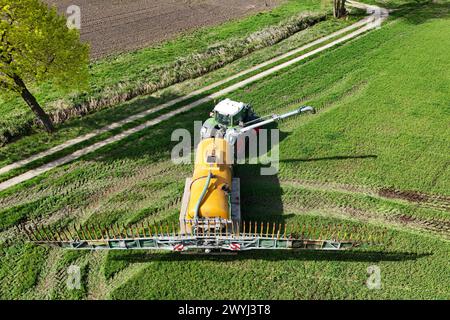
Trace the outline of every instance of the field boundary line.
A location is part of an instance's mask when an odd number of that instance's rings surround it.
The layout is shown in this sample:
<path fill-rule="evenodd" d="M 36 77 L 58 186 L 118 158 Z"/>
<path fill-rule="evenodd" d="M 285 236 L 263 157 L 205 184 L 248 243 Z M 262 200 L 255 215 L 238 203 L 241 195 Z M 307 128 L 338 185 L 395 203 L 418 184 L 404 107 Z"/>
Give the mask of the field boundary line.
<path fill-rule="evenodd" d="M 161 104 L 155 107 L 141 112 L 105 126 L 104 127 L 67 141 L 61 144 L 26 158 L 4 166 L 0 168 L 0 175 L 2 175 L 45 157 L 56 153 L 72 146 L 113 130 L 157 112 L 168 108 L 177 104 L 195 97 L 243 76 L 295 55 L 312 47 L 355 29 L 364 25 L 371 21 L 371 15 L 353 24 L 319 39 L 313 41 L 307 44 L 276 57 L 233 75 L 192 92 L 188 94 Z"/>
<path fill-rule="evenodd" d="M 362 27 L 335 40 L 311 51 L 273 67 L 259 73 L 186 105 L 145 122 L 144 123 L 86 147 L 78 150 L 70 154 L 45 164 L 5 181 L 0 184 L 0 191 L 2 191 L 40 175 L 57 167 L 63 165 L 95 151 L 105 146 L 121 140 L 133 134 L 158 124 L 174 116 L 185 112 L 243 87 L 289 67 L 316 54 L 356 37 L 368 31 L 377 27 L 386 17 L 375 13 L 354 24 L 362 25 Z M 122 125 L 136 120 L 150 114 L 172 106 L 180 102 L 202 93 L 238 77 L 242 76 L 242 72 L 231 77 L 218 82 L 193 92 L 188 95 L 172 100 L 157 107 L 143 112 L 123 120 L 109 125 L 109 129 L 103 132 L 109 131 Z M 245 70 L 245 74 L 253 71 L 255 67 Z M 54 148 L 60 147 L 64 150 L 63 145 L 69 146 L 67 143 Z M 281 56 L 273 59 L 285 59 Z M 90 133 L 91 137 L 95 136 L 95 133 Z M 83 141 L 80 136 L 77 141 Z M 313 42 L 307 45 L 312 46 Z M 269 65 L 272 63 L 264 62 Z M 294 50 L 300 50 L 300 48 Z"/>

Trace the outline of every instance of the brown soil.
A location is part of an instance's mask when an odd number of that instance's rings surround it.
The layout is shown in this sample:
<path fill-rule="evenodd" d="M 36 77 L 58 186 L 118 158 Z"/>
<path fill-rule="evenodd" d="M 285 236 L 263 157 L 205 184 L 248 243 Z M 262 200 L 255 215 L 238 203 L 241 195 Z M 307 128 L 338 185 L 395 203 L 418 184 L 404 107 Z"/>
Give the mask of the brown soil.
<path fill-rule="evenodd" d="M 429 196 L 421 193 L 406 190 L 406 191 L 397 190 L 390 188 L 383 188 L 379 190 L 379 195 L 383 197 L 406 200 L 412 202 L 422 202 L 427 201 L 429 200 Z"/>
<path fill-rule="evenodd" d="M 51 5 L 55 5 L 61 13 L 65 13 L 70 5 L 78 5 L 81 10 L 81 38 L 91 44 L 91 58 L 98 58 L 109 54 L 141 48 L 171 38 L 182 32 L 205 26 L 209 26 L 221 23 L 234 18 L 269 9 L 277 5 L 283 0 L 148 0 L 80 0 L 76 1 L 70 0 L 43 0 Z"/>
<path fill-rule="evenodd" d="M 397 199 L 404 200 L 422 205 L 424 205 L 438 209 L 442 209 L 448 211 L 450 210 L 450 197 L 439 195 L 432 195 L 409 190 L 398 190 L 391 188 L 381 188 L 378 192 L 379 196 L 392 199 Z"/>

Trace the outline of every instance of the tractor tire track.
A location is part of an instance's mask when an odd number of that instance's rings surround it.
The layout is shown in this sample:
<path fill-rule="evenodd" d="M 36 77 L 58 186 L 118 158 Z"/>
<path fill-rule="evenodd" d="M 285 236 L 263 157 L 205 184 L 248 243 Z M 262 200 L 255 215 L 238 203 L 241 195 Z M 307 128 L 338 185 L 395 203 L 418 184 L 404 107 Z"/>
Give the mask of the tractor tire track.
<path fill-rule="evenodd" d="M 43 267 L 44 272 L 41 276 L 36 286 L 33 288 L 32 293 L 33 296 L 38 299 L 49 299 L 52 293 L 52 291 L 59 287 L 64 283 L 67 276 L 66 270 L 57 268 L 57 265 L 64 255 L 63 251 L 54 249 L 50 251 L 49 255 L 46 261 L 44 269 Z"/>
<path fill-rule="evenodd" d="M 388 200 L 400 200 L 416 204 L 421 207 L 440 210 L 450 212 L 450 197 L 442 195 L 428 194 L 415 191 L 405 191 L 388 188 L 376 188 L 358 185 L 345 184 L 336 182 L 326 182 L 309 180 L 280 178 L 280 183 L 292 186 L 296 186 L 316 189 L 324 191 L 332 191 L 344 193 L 356 193 L 362 195 L 367 195 L 382 198 Z"/>
<path fill-rule="evenodd" d="M 97 190 L 87 197 L 86 201 L 90 204 L 85 208 L 71 207 L 67 206 L 50 215 L 41 216 L 37 218 L 18 224 L 17 227 L 11 227 L 0 233 L 0 242 L 8 241 L 10 239 L 15 239 L 22 236 L 28 236 L 22 231 L 26 228 L 29 229 L 39 227 L 55 225 L 59 228 L 64 226 L 64 219 L 69 218 L 72 224 L 76 223 L 81 224 L 86 221 L 101 208 L 113 196 L 124 192 L 131 187 L 143 181 L 149 180 L 153 177 L 159 177 L 163 175 L 169 175 L 173 173 L 173 169 L 170 162 L 161 162 L 159 165 L 153 166 L 142 167 L 134 171 L 128 178 L 122 178 L 110 181 L 109 186 L 98 186 Z M 152 218 L 162 212 L 172 208 L 181 202 L 181 196 L 168 203 L 164 208 L 160 208 L 151 214 Z M 76 186 L 70 187 L 69 191 L 63 191 L 68 193 L 81 187 L 77 184 Z"/>
<path fill-rule="evenodd" d="M 291 203 L 284 206 L 284 210 L 290 212 L 303 214 L 304 212 L 313 210 L 320 212 L 321 215 L 326 216 L 333 216 L 339 218 L 349 218 L 358 220 L 364 222 L 379 223 L 390 228 L 395 227 L 408 230 L 408 231 L 415 230 L 423 232 L 429 235 L 433 235 L 450 241 L 450 221 L 435 219 L 426 219 L 409 216 L 404 214 L 386 215 L 385 213 L 358 209 L 349 206 L 345 207 L 323 205 L 319 203 L 313 206 L 301 206 L 291 202 Z"/>

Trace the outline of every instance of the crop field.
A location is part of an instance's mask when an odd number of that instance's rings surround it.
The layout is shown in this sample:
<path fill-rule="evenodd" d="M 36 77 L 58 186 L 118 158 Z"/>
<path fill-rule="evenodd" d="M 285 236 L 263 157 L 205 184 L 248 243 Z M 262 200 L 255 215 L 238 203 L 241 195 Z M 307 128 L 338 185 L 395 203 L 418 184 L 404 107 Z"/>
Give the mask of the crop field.
<path fill-rule="evenodd" d="M 77 3 L 81 10 L 82 16 L 82 26 L 81 39 L 92 44 L 91 55 L 97 58 L 108 54 L 141 48 L 160 41 L 168 39 L 181 32 L 196 28 L 218 24 L 234 18 L 238 18 L 256 12 L 270 9 L 280 4 L 279 0 L 266 1 L 250 0 L 230 0 L 226 2 L 215 0 L 156 0 L 151 1 L 145 0 L 117 0 L 113 1 L 103 0 L 84 0 Z M 55 5 L 63 14 L 73 2 L 68 0 L 45 0 L 50 5 Z"/>
<path fill-rule="evenodd" d="M 174 165 L 169 158 L 174 143 L 169 139 L 174 128 L 185 128 L 193 132 L 193 121 L 206 119 L 214 104 L 207 103 L 10 189 L 0 192 L 0 298 L 5 299 L 309 299 L 450 299 L 450 161 L 448 153 L 450 142 L 450 69 L 448 63 L 450 40 L 446 31 L 450 29 L 450 2 L 391 4 L 397 8 L 381 28 L 238 90 L 227 96 L 232 99 L 251 103 L 260 115 L 289 111 L 301 104 L 316 106 L 318 114 L 293 118 L 280 123 L 280 170 L 276 176 L 260 176 L 261 165 L 237 165 L 234 173 L 240 178 L 243 220 L 297 223 L 311 226 L 336 225 L 352 231 L 354 237 L 363 239 L 382 234 L 380 243 L 342 252 L 253 252 L 230 256 L 181 255 L 141 251 L 91 252 L 64 251 L 27 243 L 15 226 L 36 223 L 58 227 L 74 223 L 108 225 L 115 223 L 131 226 L 144 222 L 177 221 L 185 179 L 192 174 L 192 165 Z M 211 82 L 232 71 L 253 64 L 350 22 L 323 21 L 270 48 L 262 49 L 221 69 L 163 91 L 159 98 L 145 97 L 112 108 L 120 114 L 148 106 Z M 3 154 L 12 159 L 28 145 L 44 140 L 43 136 L 34 135 L 7 146 Z M 67 269 L 71 265 L 81 266 L 82 286 L 70 291 L 66 285 Z M 366 285 L 369 266 L 378 266 L 381 272 L 381 289 L 369 289 Z M 66 124 L 56 141 L 65 140 L 64 133 L 93 129 L 77 120 Z M 114 118 L 110 111 L 86 117 L 87 121 L 104 123 Z"/>

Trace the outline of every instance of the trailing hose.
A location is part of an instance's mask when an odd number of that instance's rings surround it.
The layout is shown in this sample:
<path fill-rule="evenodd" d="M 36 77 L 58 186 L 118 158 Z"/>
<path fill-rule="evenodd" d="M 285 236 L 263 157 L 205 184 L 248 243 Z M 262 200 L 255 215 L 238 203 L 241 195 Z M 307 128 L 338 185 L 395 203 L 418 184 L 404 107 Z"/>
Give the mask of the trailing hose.
<path fill-rule="evenodd" d="M 201 204 L 202 201 L 207 192 L 211 179 L 213 176 L 211 172 L 212 171 L 209 171 L 205 185 L 195 207 L 195 213 L 194 220 L 197 220 L 198 218 L 199 211 Z"/>

